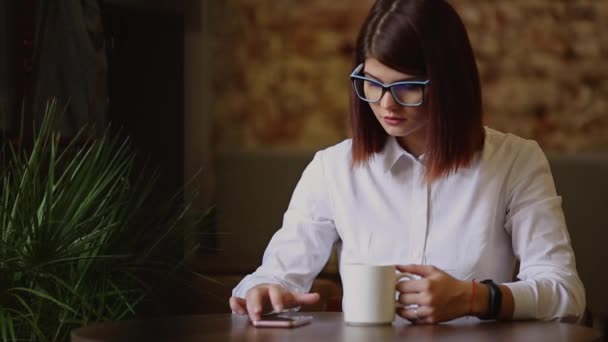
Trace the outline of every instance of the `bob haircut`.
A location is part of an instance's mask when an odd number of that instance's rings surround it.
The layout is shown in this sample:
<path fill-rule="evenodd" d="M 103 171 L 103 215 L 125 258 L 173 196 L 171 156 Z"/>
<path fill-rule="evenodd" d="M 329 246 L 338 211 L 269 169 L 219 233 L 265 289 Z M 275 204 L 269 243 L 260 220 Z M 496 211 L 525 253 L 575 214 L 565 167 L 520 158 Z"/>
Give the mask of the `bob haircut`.
<path fill-rule="evenodd" d="M 448 175 L 469 164 L 483 145 L 484 139 L 480 82 L 472 48 L 463 23 L 453 8 L 445 0 L 377 0 L 371 9 L 358 35 L 354 57 L 353 69 L 368 58 L 375 58 L 383 64 L 400 72 L 426 77 L 430 82 L 426 89 L 423 107 L 429 117 L 425 156 L 426 171 L 425 178 L 428 183 Z M 353 166 L 362 165 L 375 153 L 382 151 L 388 136 L 374 115 L 369 104 L 361 100 L 352 91 L 350 115 L 353 145 L 352 146 Z"/>

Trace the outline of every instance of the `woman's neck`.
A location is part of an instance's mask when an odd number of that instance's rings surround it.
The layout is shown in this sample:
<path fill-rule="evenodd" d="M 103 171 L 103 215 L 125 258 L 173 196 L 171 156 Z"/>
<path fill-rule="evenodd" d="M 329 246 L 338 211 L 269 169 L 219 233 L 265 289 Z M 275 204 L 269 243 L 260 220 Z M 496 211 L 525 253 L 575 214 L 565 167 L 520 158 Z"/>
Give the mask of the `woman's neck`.
<path fill-rule="evenodd" d="M 404 137 L 396 137 L 397 141 L 401 147 L 411 154 L 415 157 L 418 158 L 425 153 L 426 149 L 426 134 L 415 133 Z"/>

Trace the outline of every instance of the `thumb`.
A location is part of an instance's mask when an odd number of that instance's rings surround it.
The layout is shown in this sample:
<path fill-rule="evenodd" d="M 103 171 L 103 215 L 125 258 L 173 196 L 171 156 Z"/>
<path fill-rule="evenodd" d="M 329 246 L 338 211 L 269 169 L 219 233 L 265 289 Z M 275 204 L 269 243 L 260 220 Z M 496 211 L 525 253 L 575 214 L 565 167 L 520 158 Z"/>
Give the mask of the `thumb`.
<path fill-rule="evenodd" d="M 234 297 L 230 297 L 229 302 L 230 307 L 232 311 L 237 313 L 240 314 L 244 314 L 247 312 L 246 309 L 246 300 L 243 298 Z"/>
<path fill-rule="evenodd" d="M 294 304 L 299 305 L 308 305 L 317 303 L 320 299 L 320 297 L 319 293 L 307 293 L 303 294 L 293 294 L 293 300 Z"/>
<path fill-rule="evenodd" d="M 429 265 L 397 265 L 396 267 L 399 271 L 404 272 L 410 273 L 424 277 L 427 277 L 437 271 L 437 268 L 433 266 Z"/>

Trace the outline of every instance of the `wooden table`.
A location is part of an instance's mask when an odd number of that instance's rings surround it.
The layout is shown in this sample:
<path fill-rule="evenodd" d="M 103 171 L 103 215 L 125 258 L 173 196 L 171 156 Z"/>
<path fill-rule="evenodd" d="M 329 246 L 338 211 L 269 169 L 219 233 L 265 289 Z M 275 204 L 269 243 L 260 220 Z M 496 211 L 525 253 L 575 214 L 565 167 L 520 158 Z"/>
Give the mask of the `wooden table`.
<path fill-rule="evenodd" d="M 305 341 L 346 341 L 350 342 L 411 340 L 422 341 L 581 341 L 600 341 L 600 333 L 593 329 L 571 324 L 552 322 L 525 321 L 513 322 L 482 322 L 473 318 L 464 318 L 438 325 L 412 325 L 399 317 L 392 325 L 367 327 L 349 326 L 344 323 L 342 313 L 305 313 L 315 318 L 310 325 L 291 329 L 273 328 L 256 328 L 251 325 L 247 317 L 228 314 L 189 316 L 143 321 L 130 321 L 93 325 L 72 331 L 72 342 L 113 341 L 172 341 L 176 342 L 189 341 L 282 341 L 290 342 Z"/>

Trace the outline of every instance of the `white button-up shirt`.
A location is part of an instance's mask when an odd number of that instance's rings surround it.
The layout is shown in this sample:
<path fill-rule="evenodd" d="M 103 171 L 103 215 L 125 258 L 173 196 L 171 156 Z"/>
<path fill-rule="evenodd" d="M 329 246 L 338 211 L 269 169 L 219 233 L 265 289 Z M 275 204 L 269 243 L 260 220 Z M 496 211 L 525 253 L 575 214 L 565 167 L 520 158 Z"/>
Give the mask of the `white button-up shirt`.
<path fill-rule="evenodd" d="M 318 152 L 303 173 L 285 214 L 282 228 L 275 233 L 265 252 L 262 265 L 252 274 L 245 277 L 233 291 L 233 296 L 244 297 L 248 289 L 262 283 L 280 284 L 292 291 L 302 293 L 309 291 L 314 279 L 328 261 L 334 243 L 338 243 L 340 264 L 355 262 L 374 264 L 432 264 L 459 279 L 492 279 L 509 287 L 514 297 L 514 318 L 548 319 L 581 316 L 585 307 L 584 288 L 577 274 L 574 257 L 561 206 L 561 198 L 557 195 L 547 159 L 536 142 L 486 128 L 486 137 L 483 149 L 469 166 L 429 185 L 423 181 L 425 167 L 422 162 L 400 147 L 395 138 L 389 138 L 383 150 L 362 166 L 353 168 L 351 162 L 351 139 Z M 517 258 L 521 265 L 516 282 L 512 279 Z"/>

